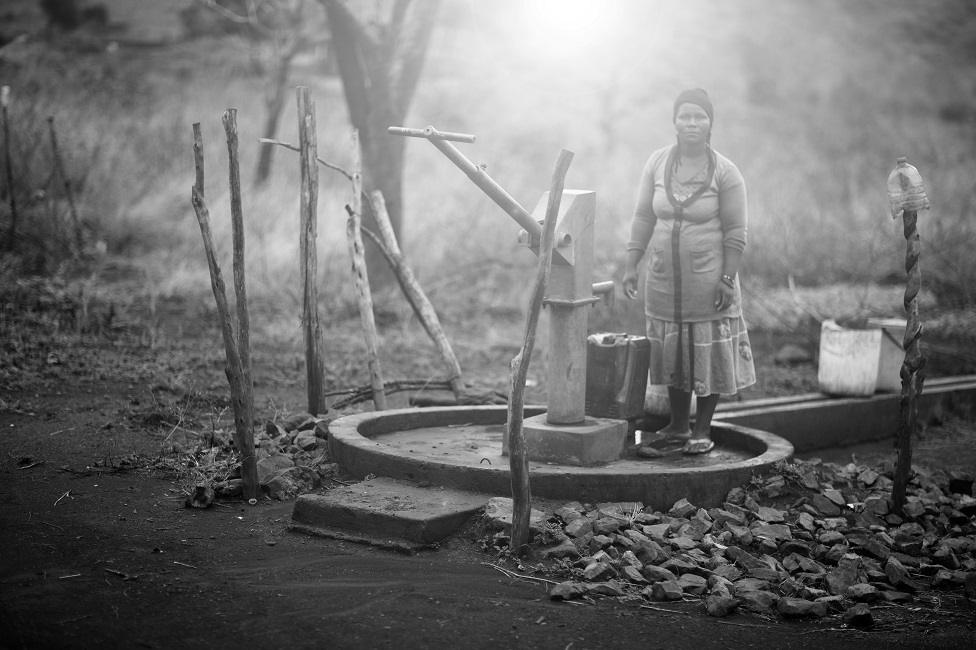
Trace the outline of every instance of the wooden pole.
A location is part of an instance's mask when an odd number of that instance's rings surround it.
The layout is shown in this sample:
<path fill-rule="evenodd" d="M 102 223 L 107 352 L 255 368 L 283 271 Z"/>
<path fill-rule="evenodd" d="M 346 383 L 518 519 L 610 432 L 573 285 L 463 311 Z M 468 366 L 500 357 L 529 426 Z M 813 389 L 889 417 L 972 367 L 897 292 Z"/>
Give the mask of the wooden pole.
<path fill-rule="evenodd" d="M 519 556 L 528 542 L 531 506 L 531 496 L 528 460 L 522 426 L 524 417 L 524 392 L 529 364 L 535 341 L 537 324 L 550 271 L 556 222 L 563 190 L 564 179 L 573 158 L 573 153 L 562 149 L 555 165 L 545 217 L 542 229 L 537 272 L 530 300 L 522 347 L 511 363 L 511 387 L 507 418 L 507 430 L 513 500 L 513 510 L 511 551 Z"/>
<path fill-rule="evenodd" d="M 324 367 L 321 355 L 322 331 L 318 313 L 316 232 L 317 228 L 317 196 L 318 192 L 317 143 L 314 106 L 307 87 L 297 87 L 297 94 L 301 183 L 300 232 L 301 279 L 303 291 L 302 327 L 304 336 L 308 411 L 313 414 L 321 414 L 327 411 L 324 396 Z"/>
<path fill-rule="evenodd" d="M 69 213 L 71 218 L 73 231 L 73 249 L 75 256 L 80 255 L 83 249 L 82 232 L 70 179 L 66 173 L 58 143 L 53 115 L 47 118 L 49 129 L 53 159 L 56 171 L 61 177 L 69 207 Z"/>
<path fill-rule="evenodd" d="M 362 158 L 358 130 L 352 132 L 353 165 L 352 178 L 353 191 L 352 206 L 345 206 L 348 214 L 346 226 L 347 239 L 355 287 L 357 291 L 359 309 L 366 348 L 368 367 L 373 394 L 373 401 L 375 410 L 385 410 L 387 405 L 378 350 L 378 340 L 361 229 L 362 205 Z"/>
<path fill-rule="evenodd" d="M 0 90 L 0 113 L 2 113 L 2 125 L 4 137 L 4 152 L 6 179 L 11 216 L 6 238 L 6 249 L 12 251 L 14 248 L 14 241 L 18 217 L 18 211 L 16 201 L 12 167 L 10 134 L 8 110 L 10 91 L 10 87 L 5 85 Z"/>
<path fill-rule="evenodd" d="M 904 295 L 904 307 L 907 313 L 906 327 L 903 343 L 905 356 L 900 372 L 902 386 L 899 404 L 900 416 L 895 444 L 896 460 L 892 491 L 892 503 L 895 512 L 902 513 L 906 498 L 907 485 L 911 477 L 912 441 L 917 432 L 918 420 L 918 398 L 923 389 L 925 360 L 920 345 L 922 331 L 917 296 L 921 287 L 921 275 L 919 260 L 921 246 L 917 225 L 918 209 L 928 208 L 928 203 L 921 177 L 915 168 L 909 165 L 904 158 L 899 158 L 898 165 L 891 175 L 897 175 L 897 187 L 892 187 L 894 178 L 889 177 L 889 193 L 895 190 L 896 200 L 900 200 L 904 236 L 906 241 L 905 269 L 906 273 L 906 289 Z"/>
<path fill-rule="evenodd" d="M 435 309 L 423 291 L 411 269 L 406 263 L 387 212 L 383 195 L 378 189 L 370 194 L 370 204 L 374 214 L 381 245 L 380 250 L 389 261 L 404 294 L 428 335 L 436 346 L 449 373 L 448 380 L 455 397 L 459 401 L 464 391 L 461 367 L 440 322 Z"/>
<path fill-rule="evenodd" d="M 225 372 L 230 386 L 235 425 L 235 442 L 242 455 L 242 473 L 244 497 L 249 500 L 257 498 L 260 487 L 257 474 L 253 443 L 253 406 L 248 407 L 240 354 L 234 335 L 233 323 L 226 296 L 226 288 L 216 256 L 210 224 L 209 212 L 204 199 L 204 174 L 202 136 L 199 123 L 193 123 L 193 146 L 196 170 L 195 183 L 191 192 L 191 200 L 200 228 L 210 273 L 212 290 L 216 301 L 225 348 L 226 361 Z"/>

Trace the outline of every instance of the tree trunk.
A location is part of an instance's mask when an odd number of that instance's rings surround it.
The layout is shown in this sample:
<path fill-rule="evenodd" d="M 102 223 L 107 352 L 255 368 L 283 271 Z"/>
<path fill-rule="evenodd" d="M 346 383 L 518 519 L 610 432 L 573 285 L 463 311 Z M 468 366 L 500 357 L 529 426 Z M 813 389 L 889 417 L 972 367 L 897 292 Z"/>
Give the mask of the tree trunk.
<path fill-rule="evenodd" d="M 364 157 L 364 189 L 367 194 L 377 190 L 383 193 L 391 223 L 398 239 L 402 239 L 403 221 L 402 190 L 405 143 L 401 138 L 389 137 L 386 127 L 401 124 L 406 116 L 417 84 L 432 31 L 439 0 L 397 0 L 389 22 L 378 27 L 356 17 L 348 5 L 338 0 L 320 0 L 326 11 L 332 37 L 331 41 L 342 81 L 352 127 L 359 131 Z M 396 280 L 380 250 L 370 240 L 365 250 L 372 285 L 377 288 L 391 285 Z M 363 226 L 374 231 L 376 227 L 372 214 L 365 214 Z"/>

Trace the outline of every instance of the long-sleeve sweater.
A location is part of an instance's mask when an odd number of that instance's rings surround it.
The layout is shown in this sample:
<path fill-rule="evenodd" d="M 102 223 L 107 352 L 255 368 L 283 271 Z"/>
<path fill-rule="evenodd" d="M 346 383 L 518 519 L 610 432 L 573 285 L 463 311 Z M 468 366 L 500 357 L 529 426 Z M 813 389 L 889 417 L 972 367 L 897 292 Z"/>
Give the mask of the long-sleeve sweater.
<path fill-rule="evenodd" d="M 741 315 L 741 298 L 737 284 L 734 304 L 728 309 L 717 313 L 714 307 L 715 289 L 722 275 L 725 251 L 744 251 L 747 239 L 747 204 L 745 182 L 738 168 L 727 158 L 715 151 L 715 171 L 708 186 L 698 199 L 682 209 L 682 218 L 677 226 L 674 217 L 676 211 L 669 199 L 665 188 L 666 166 L 672 146 L 657 150 L 651 154 L 642 172 L 628 249 L 648 252 L 645 309 L 646 316 L 671 321 L 694 322 Z M 677 241 L 680 271 L 680 314 L 675 314 L 675 280 L 673 253 Z M 676 237 L 673 230 L 677 227 L 680 231 Z"/>

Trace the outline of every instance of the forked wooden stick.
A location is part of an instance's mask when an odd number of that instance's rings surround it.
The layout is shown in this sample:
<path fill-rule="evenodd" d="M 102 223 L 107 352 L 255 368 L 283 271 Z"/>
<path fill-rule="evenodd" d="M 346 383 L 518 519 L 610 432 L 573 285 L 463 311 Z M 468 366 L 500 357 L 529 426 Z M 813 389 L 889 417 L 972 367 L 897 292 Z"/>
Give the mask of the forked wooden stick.
<path fill-rule="evenodd" d="M 531 497 L 528 460 L 525 448 L 525 439 L 522 427 L 524 416 L 524 393 L 529 363 L 535 342 L 537 325 L 550 272 L 556 221 L 563 191 L 564 179 L 573 158 L 573 152 L 562 150 L 557 160 L 553 174 L 541 238 L 537 271 L 529 306 L 522 347 L 511 363 L 511 386 L 507 422 L 507 430 L 513 500 L 512 536 L 510 549 L 519 556 L 529 540 Z"/>

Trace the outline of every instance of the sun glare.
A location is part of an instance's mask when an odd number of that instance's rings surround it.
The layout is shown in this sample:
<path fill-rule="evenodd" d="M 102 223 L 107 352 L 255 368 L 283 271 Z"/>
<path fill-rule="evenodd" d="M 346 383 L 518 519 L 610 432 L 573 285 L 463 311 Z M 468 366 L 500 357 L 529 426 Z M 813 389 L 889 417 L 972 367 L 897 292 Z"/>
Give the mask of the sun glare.
<path fill-rule="evenodd" d="M 521 4 L 521 21 L 533 50 L 539 55 L 562 58 L 575 52 L 583 54 L 608 36 L 609 15 L 614 4 L 595 0 L 525 0 Z"/>

